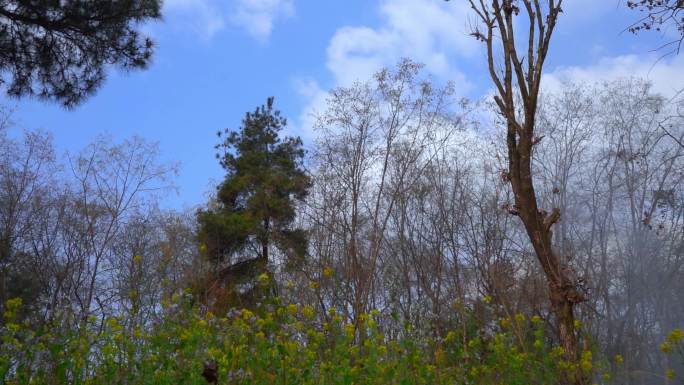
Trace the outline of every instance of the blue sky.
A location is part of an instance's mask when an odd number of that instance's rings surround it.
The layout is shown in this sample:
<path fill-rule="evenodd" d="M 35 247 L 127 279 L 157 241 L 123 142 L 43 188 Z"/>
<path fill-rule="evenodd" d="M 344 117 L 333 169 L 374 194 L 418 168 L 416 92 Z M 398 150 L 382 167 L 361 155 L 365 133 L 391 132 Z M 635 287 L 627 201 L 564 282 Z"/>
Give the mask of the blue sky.
<path fill-rule="evenodd" d="M 215 132 L 227 128 L 238 128 L 243 115 L 272 95 L 276 97 L 276 105 L 290 121 L 292 132 L 300 134 L 310 143 L 309 112 L 321 108 L 326 89 L 358 79 L 365 79 L 381 66 L 394 64 L 403 56 L 424 62 L 437 81 L 454 80 L 460 95 L 477 98 L 490 91 L 482 49 L 468 34 L 470 22 L 475 21 L 463 0 L 378 0 L 165 0 L 164 21 L 143 27 L 158 43 L 154 62 L 148 70 L 124 74 L 113 71 L 99 92 L 77 108 L 67 111 L 59 106 L 32 100 L 2 100 L 15 108 L 14 120 L 18 129 L 41 129 L 52 132 L 58 151 L 77 151 L 103 133 L 121 139 L 135 135 L 158 142 L 163 161 L 180 161 L 181 170 L 177 181 L 178 191 L 165 199 L 164 205 L 178 208 L 202 203 L 212 181 L 220 180 L 223 174 L 214 157 Z M 555 36 L 546 69 L 546 83 L 557 88 L 563 79 L 592 82 L 624 76 L 643 76 L 652 80 L 657 91 L 668 94 L 684 86 L 684 55 L 657 60 L 662 54 L 652 50 L 667 41 L 668 37 L 653 34 L 636 37 L 624 31 L 639 15 L 624 8 L 624 0 L 566 0 L 565 11 Z"/>

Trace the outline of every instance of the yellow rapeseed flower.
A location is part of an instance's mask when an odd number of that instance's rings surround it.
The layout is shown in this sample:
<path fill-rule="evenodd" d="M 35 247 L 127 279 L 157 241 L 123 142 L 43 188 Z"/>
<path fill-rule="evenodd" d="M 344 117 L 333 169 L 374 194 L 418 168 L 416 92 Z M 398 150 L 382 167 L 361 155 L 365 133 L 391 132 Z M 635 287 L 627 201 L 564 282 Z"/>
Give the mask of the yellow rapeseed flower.
<path fill-rule="evenodd" d="M 296 315 L 296 314 L 298 310 L 298 306 L 295 304 L 291 304 L 287 305 L 287 310 L 289 314 L 293 316 Z"/>
<path fill-rule="evenodd" d="M 269 277 L 268 273 L 264 272 L 258 276 L 258 279 L 259 283 L 264 284 L 268 283 L 270 278 Z"/>
<path fill-rule="evenodd" d="M 675 376 L 675 373 L 673 369 L 668 369 L 665 374 L 666 376 L 669 380 L 673 380 Z"/>
<path fill-rule="evenodd" d="M 668 335 L 667 340 L 668 342 L 674 345 L 678 344 L 684 340 L 684 331 L 681 330 L 683 329 L 676 328 L 671 331 L 672 332 Z"/>
<path fill-rule="evenodd" d="M 354 336 L 355 332 L 355 328 L 353 324 L 349 323 L 350 324 L 345 324 L 344 327 L 345 332 L 348 337 L 351 338 Z"/>
<path fill-rule="evenodd" d="M 666 342 L 662 342 L 660 346 L 660 350 L 664 353 L 668 354 L 671 352 L 672 348 L 670 344 Z"/>
<path fill-rule="evenodd" d="M 303 314 L 305 318 L 309 319 L 309 320 L 314 318 L 315 314 L 315 312 L 314 308 L 310 305 L 305 305 L 302 310 L 302 314 Z"/>

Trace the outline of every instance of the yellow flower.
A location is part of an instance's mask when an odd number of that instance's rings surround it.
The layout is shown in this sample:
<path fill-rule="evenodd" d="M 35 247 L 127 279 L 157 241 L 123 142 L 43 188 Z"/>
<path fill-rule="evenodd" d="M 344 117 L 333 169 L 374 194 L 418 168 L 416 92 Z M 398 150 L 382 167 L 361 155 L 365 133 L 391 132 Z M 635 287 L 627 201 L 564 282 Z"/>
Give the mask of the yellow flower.
<path fill-rule="evenodd" d="M 670 369 L 666 371 L 665 375 L 669 380 L 673 380 L 675 376 L 675 373 L 673 369 Z"/>
<path fill-rule="evenodd" d="M 349 338 L 352 338 L 354 336 L 355 332 L 355 328 L 353 324 L 349 323 L 350 324 L 345 324 L 344 327 L 345 332 Z"/>
<path fill-rule="evenodd" d="M 139 255 L 134 255 L 132 259 L 134 264 L 140 264 L 141 260 L 141 256 Z"/>
<path fill-rule="evenodd" d="M 574 323 L 574 328 L 577 329 L 581 329 L 582 325 L 581 321 L 579 320 L 575 320 Z"/>
<path fill-rule="evenodd" d="M 333 270 L 332 268 L 328 266 L 329 267 L 325 267 L 323 271 L 323 275 L 328 278 L 332 276 L 333 274 Z"/>
<path fill-rule="evenodd" d="M 668 336 L 667 338 L 668 342 L 674 345 L 678 344 L 684 340 L 684 331 L 678 328 L 674 328 Z"/>
<path fill-rule="evenodd" d="M 310 288 L 314 290 L 318 289 L 319 285 L 318 282 L 314 281 L 311 281 L 310 284 Z"/>
<path fill-rule="evenodd" d="M 539 349 L 541 349 L 543 346 L 543 344 L 541 340 L 537 339 L 538 340 L 535 340 L 533 344 L 534 348 Z"/>
<path fill-rule="evenodd" d="M 534 315 L 531 319 L 532 323 L 535 323 L 536 324 L 541 322 L 542 321 L 541 317 L 537 316 L 539 315 Z"/>
<path fill-rule="evenodd" d="M 491 303 L 492 301 L 492 297 L 488 295 L 484 296 L 484 301 L 487 303 Z"/>
<path fill-rule="evenodd" d="M 251 319 L 254 315 L 250 310 L 246 309 L 243 309 L 241 310 L 243 319 L 247 320 Z"/>
<path fill-rule="evenodd" d="M 551 351 L 551 356 L 555 358 L 557 358 L 562 356 L 566 353 L 565 352 L 564 348 L 557 346 L 558 347 L 554 347 Z"/>
<path fill-rule="evenodd" d="M 580 365 L 583 371 L 588 372 L 592 369 L 593 365 L 592 364 L 592 352 L 590 351 L 585 351 L 582 353 Z"/>
<path fill-rule="evenodd" d="M 660 350 L 664 353 L 668 354 L 671 352 L 672 348 L 667 342 L 663 342 L 660 346 Z"/>
<path fill-rule="evenodd" d="M 314 308 L 310 305 L 305 305 L 302 310 L 302 314 L 303 314 L 305 318 L 309 319 L 313 319 L 315 315 L 315 313 Z"/>
<path fill-rule="evenodd" d="M 615 357 L 615 362 L 618 364 L 622 364 L 624 361 L 624 357 L 622 355 L 618 354 Z"/>
<path fill-rule="evenodd" d="M 269 277 L 268 273 L 264 272 L 258 276 L 258 279 L 259 283 L 264 284 L 268 283 L 269 281 Z"/>
<path fill-rule="evenodd" d="M 522 313 L 518 313 L 517 315 L 516 313 L 515 319 L 516 317 L 516 321 L 521 322 L 525 321 L 525 317 Z"/>
<path fill-rule="evenodd" d="M 290 304 L 287 306 L 287 310 L 289 314 L 293 316 L 296 315 L 296 314 L 298 310 L 298 306 L 295 304 Z"/>

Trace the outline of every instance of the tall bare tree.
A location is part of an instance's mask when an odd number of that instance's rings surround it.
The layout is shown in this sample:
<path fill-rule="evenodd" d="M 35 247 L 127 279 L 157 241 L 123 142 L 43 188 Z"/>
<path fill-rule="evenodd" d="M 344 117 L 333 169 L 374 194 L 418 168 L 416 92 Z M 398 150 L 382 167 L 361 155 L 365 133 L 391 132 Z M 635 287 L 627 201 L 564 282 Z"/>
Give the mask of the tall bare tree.
<path fill-rule="evenodd" d="M 556 319 L 557 335 L 569 360 L 577 362 L 579 346 L 579 335 L 575 325 L 575 307 L 585 299 L 577 288 L 577 283 L 566 261 L 552 245 L 552 228 L 559 220 L 561 215 L 560 208 L 554 207 L 548 212 L 539 206 L 532 170 L 532 161 L 534 148 L 542 138 L 538 137 L 535 130 L 543 67 L 549 50 L 551 40 L 561 9 L 562 0 L 551 0 L 544 2 L 537 0 L 493 0 L 489 5 L 483 0 L 468 0 L 480 22 L 471 35 L 486 45 L 488 70 L 496 89 L 495 102 L 506 126 L 506 141 L 508 156 L 508 170 L 502 171 L 502 178 L 510 182 L 515 203 L 510 212 L 520 217 L 547 281 L 551 307 Z M 527 37 L 522 47 L 515 41 L 519 36 L 516 28 L 523 26 L 527 28 Z M 567 381 L 579 384 L 585 381 L 579 372 Z M 522 12 L 527 18 L 519 18 Z M 497 63 L 500 54 L 501 63 Z"/>

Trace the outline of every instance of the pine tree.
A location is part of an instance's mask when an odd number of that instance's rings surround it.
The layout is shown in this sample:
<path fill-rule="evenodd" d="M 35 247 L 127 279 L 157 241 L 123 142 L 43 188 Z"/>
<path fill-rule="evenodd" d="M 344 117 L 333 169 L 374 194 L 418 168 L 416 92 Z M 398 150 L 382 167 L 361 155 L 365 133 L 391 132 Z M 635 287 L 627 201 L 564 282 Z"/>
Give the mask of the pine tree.
<path fill-rule="evenodd" d="M 41 98 L 61 103 L 67 107 L 72 107 L 97 90 L 104 79 L 108 67 L 114 65 L 124 69 L 145 68 L 152 58 L 152 41 L 139 33 L 136 28 L 143 22 L 161 18 L 161 0 L 0 0 L 0 86 L 4 86 L 9 95 L 19 97 L 35 95 Z"/>
<path fill-rule="evenodd" d="M 288 137 L 282 138 L 278 135 L 288 122 L 273 107 L 273 97 L 267 99 L 266 105 L 246 114 L 239 131 L 220 133 L 221 142 L 215 147 L 219 151 L 217 157 L 227 174 L 225 180 L 220 184 L 216 198 L 208 208 L 199 212 L 198 217 L 200 226 L 199 235 L 203 253 L 218 265 L 226 266 L 219 272 L 219 279 L 231 281 L 235 284 L 251 280 L 263 272 L 267 264 L 272 261 L 272 249 L 276 250 L 288 266 L 294 266 L 303 260 L 307 247 L 306 231 L 292 226 L 296 216 L 296 203 L 306 197 L 311 182 L 302 165 L 305 152 L 300 137 Z"/>

